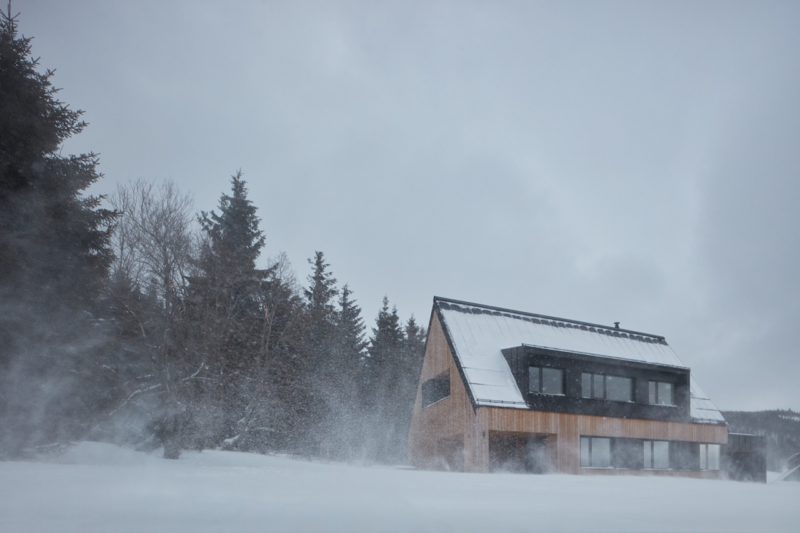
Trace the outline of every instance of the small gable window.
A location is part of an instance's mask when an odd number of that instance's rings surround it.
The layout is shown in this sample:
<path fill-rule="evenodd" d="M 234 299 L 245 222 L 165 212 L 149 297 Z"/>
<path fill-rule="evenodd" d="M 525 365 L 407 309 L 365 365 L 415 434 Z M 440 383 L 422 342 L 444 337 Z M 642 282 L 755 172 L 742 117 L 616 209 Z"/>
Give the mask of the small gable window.
<path fill-rule="evenodd" d="M 529 367 L 529 393 L 556 395 L 564 395 L 564 386 L 563 369 L 544 367 Z"/>
<path fill-rule="evenodd" d="M 426 407 L 443 399 L 449 397 L 450 393 L 450 379 L 449 372 L 445 370 L 445 372 L 422 383 L 422 406 Z"/>

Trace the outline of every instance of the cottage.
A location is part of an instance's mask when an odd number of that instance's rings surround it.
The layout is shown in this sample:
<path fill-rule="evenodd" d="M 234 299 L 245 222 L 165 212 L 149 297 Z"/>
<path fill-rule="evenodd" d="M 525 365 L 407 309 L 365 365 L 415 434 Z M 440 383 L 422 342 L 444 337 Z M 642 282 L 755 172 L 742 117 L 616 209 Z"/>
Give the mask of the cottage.
<path fill-rule="evenodd" d="M 711 478 L 720 477 L 721 447 L 728 442 L 728 428 L 720 412 L 694 381 L 689 368 L 678 359 L 663 337 L 634 331 L 437 297 L 433 303 L 426 348 L 409 436 L 410 457 L 414 466 L 474 471 L 510 470 L 536 472 L 553 471 L 578 474 L 646 473 Z"/>

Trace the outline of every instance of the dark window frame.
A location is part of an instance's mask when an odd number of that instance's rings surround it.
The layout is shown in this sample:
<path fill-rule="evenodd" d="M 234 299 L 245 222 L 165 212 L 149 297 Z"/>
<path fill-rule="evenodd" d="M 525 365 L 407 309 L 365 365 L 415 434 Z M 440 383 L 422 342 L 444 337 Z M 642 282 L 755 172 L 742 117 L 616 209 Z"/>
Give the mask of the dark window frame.
<path fill-rule="evenodd" d="M 643 446 L 642 450 L 643 456 L 643 470 L 672 470 L 671 449 L 671 441 L 667 440 L 651 439 L 642 439 Z M 655 443 L 666 443 L 667 447 L 666 449 L 667 465 L 666 467 L 656 466 L 656 450 Z M 649 446 L 650 452 L 650 464 L 645 460 L 644 449 L 645 446 Z"/>
<path fill-rule="evenodd" d="M 450 397 L 451 393 L 450 378 L 450 372 L 447 370 L 423 382 L 421 388 L 421 395 L 422 407 L 425 408 L 435 404 L 445 399 Z"/>
<path fill-rule="evenodd" d="M 528 368 L 528 393 L 533 394 L 538 394 L 550 396 L 565 396 L 565 371 L 561 368 L 542 366 L 536 366 L 530 365 Z M 544 392 L 544 370 L 556 371 L 560 373 L 560 392 L 556 393 L 552 392 Z M 538 382 L 536 391 L 531 386 L 532 370 L 536 369 L 537 380 Z"/>
<path fill-rule="evenodd" d="M 616 374 L 601 373 L 595 372 L 584 372 L 581 372 L 581 385 L 580 398 L 585 399 L 612 401 L 626 403 L 635 403 L 635 378 Z M 628 380 L 629 384 L 629 399 L 625 400 L 608 398 L 608 378 L 618 378 Z M 588 394 L 585 386 L 587 381 L 584 376 L 588 376 L 589 389 Z M 598 378 L 602 378 L 599 381 L 602 392 L 597 392 Z"/>
<path fill-rule="evenodd" d="M 610 437 L 598 437 L 582 435 L 580 438 L 580 466 L 583 468 L 610 469 L 615 468 L 613 464 L 614 459 L 613 454 L 614 439 Z M 593 464 L 595 456 L 592 453 L 595 442 L 601 440 L 608 441 L 608 460 L 606 465 L 599 465 Z M 586 453 L 588 457 L 588 464 L 584 464 L 583 442 L 588 442 Z"/>
<path fill-rule="evenodd" d="M 672 382 L 653 380 L 648 380 L 648 404 L 652 405 L 668 407 L 677 407 L 675 400 L 675 386 Z M 670 395 L 669 403 L 664 403 L 660 402 L 660 389 L 659 385 L 669 385 Z"/>
<path fill-rule="evenodd" d="M 699 471 L 720 471 L 721 448 L 720 444 L 710 443 L 700 443 L 699 448 Z M 713 467 L 711 460 L 712 456 L 711 451 L 712 447 L 716 450 Z"/>
<path fill-rule="evenodd" d="M 673 471 L 720 471 L 722 467 L 722 446 L 714 443 L 694 443 L 686 441 L 661 439 L 646 439 L 622 437 L 609 437 L 580 435 L 579 444 L 579 463 L 582 468 L 626 470 L 639 470 L 660 472 Z M 596 439 L 608 439 L 609 464 L 599 463 L 595 448 L 597 443 Z M 693 445 L 693 453 L 687 445 Z M 603 453 L 607 445 L 603 444 Z"/>

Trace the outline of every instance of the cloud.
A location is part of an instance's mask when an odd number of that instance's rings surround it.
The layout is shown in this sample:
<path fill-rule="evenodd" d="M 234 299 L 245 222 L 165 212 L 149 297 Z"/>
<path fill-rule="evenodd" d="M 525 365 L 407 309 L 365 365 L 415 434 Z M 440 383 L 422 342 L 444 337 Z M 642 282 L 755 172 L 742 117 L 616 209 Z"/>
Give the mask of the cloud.
<path fill-rule="evenodd" d="M 213 208 L 231 172 L 243 167 L 268 238 L 268 256 L 285 250 L 303 280 L 305 260 L 317 249 L 325 250 L 337 279 L 349 282 L 371 323 L 384 294 L 424 321 L 434 294 L 607 323 L 618 320 L 630 328 L 666 335 L 722 408 L 800 407 L 792 326 L 798 319 L 798 134 L 798 6 L 787 2 L 682 5 L 618 2 L 591 4 L 484 3 L 250 2 L 231 7 L 212 2 L 110 4 L 106 2 L 71 4 L 32 1 L 23 7 L 22 30 L 36 37 L 34 48 L 44 64 L 56 66 L 63 99 L 86 110 L 91 126 L 67 149 L 100 151 L 107 189 L 132 178 L 171 178 L 193 193 L 200 209 Z"/>

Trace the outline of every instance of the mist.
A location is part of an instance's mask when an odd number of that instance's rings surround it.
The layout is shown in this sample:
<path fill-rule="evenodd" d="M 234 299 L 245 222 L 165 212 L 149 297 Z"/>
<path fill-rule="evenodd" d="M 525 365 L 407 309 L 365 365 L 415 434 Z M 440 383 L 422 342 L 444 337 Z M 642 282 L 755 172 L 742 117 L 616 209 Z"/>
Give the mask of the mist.
<path fill-rule="evenodd" d="M 793 530 L 797 520 L 797 453 L 800 442 L 800 363 L 792 327 L 800 318 L 799 247 L 800 157 L 800 4 L 778 0 L 685 4 L 608 0 L 596 3 L 415 1 L 398 3 L 352 1 L 134 2 L 28 0 L 8 3 L 0 14 L 0 511 L 0 531 L 210 530 L 347 531 L 586 529 L 618 531 Z M 611 345 L 634 330 L 679 355 L 670 371 L 642 359 L 637 376 L 614 375 L 617 352 L 600 355 L 589 378 L 632 384 L 627 397 L 577 393 L 580 368 L 560 369 L 561 393 L 531 385 L 532 359 L 507 376 L 506 346 L 491 346 L 499 367 L 466 369 L 443 329 L 438 348 L 427 345 L 434 295 L 551 316 L 605 331 Z M 469 391 L 472 386 L 513 391 L 521 415 L 502 430 Z M 538 427 L 538 393 L 557 414 L 571 399 L 588 423 L 571 429 Z M 448 356 L 446 369 L 427 377 L 420 370 L 431 353 Z M 415 437 L 431 457 L 412 462 Z M 646 396 L 651 387 L 670 391 L 668 402 Z M 465 339 L 488 339 L 480 326 Z M 425 384 L 439 396 L 426 404 Z M 691 397 L 695 377 L 705 393 Z"/>
<path fill-rule="evenodd" d="M 689 6 L 609 2 L 588 6 L 539 3 L 366 5 L 357 2 L 245 3 L 232 8 L 211 3 L 159 5 L 116 5 L 87 2 L 76 6 L 33 0 L 26 3 L 20 29 L 36 36 L 37 54 L 57 67 L 63 98 L 86 111 L 91 128 L 67 142 L 71 151 L 100 151 L 106 177 L 94 190 L 110 193 L 118 183 L 140 178 L 169 178 L 193 193 L 200 207 L 213 205 L 230 172 L 242 167 L 270 238 L 271 256 L 281 251 L 299 268 L 317 248 L 325 251 L 340 278 L 348 280 L 370 318 L 376 315 L 385 292 L 407 313 L 426 318 L 433 294 L 606 324 L 620 321 L 629 328 L 664 335 L 723 409 L 800 408 L 800 399 L 791 377 L 800 371 L 788 327 L 798 316 L 796 213 L 798 118 L 797 6 L 790 2 L 710 2 Z"/>

